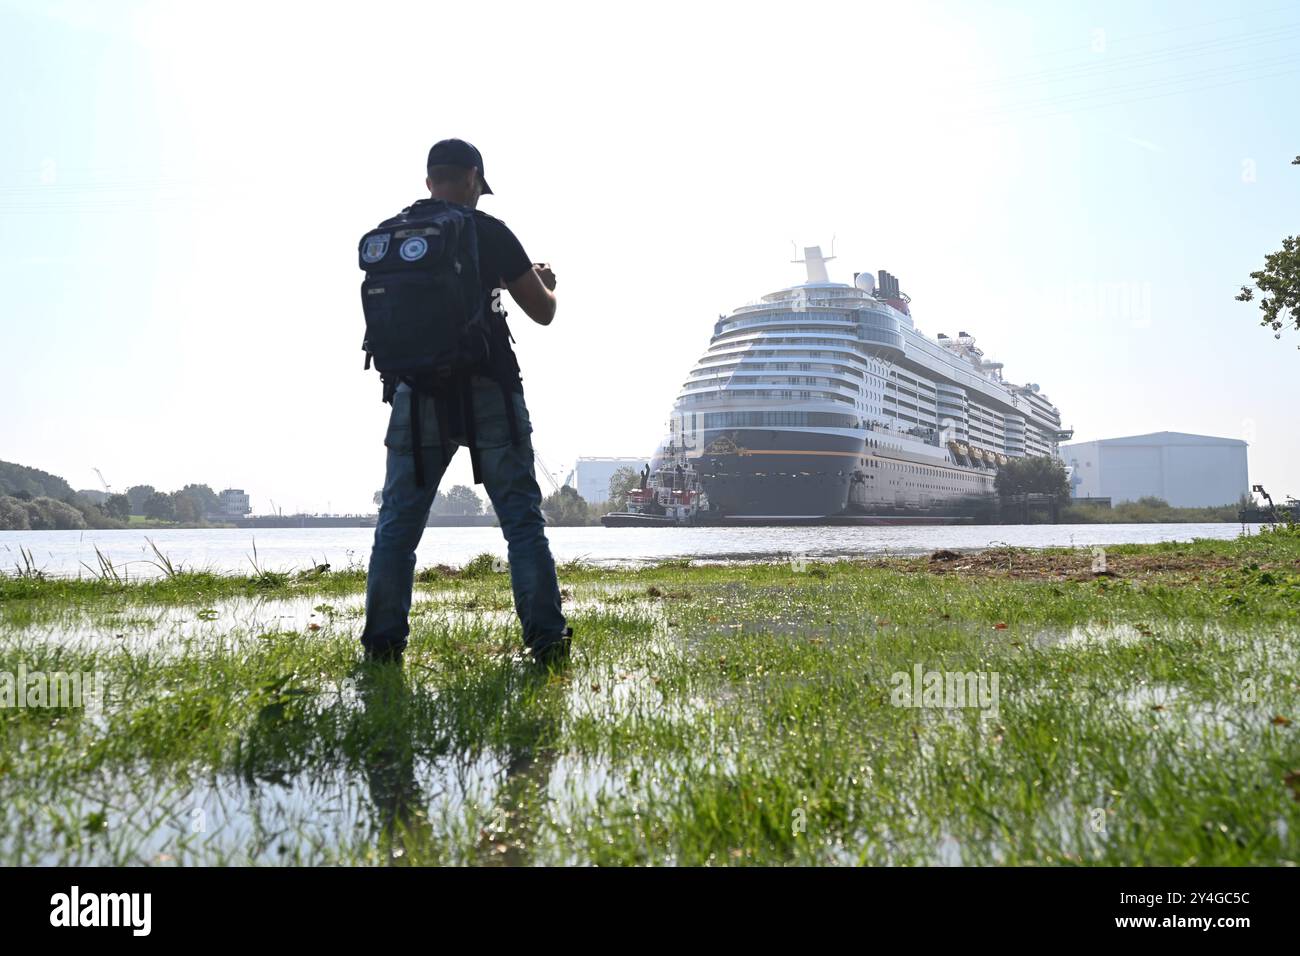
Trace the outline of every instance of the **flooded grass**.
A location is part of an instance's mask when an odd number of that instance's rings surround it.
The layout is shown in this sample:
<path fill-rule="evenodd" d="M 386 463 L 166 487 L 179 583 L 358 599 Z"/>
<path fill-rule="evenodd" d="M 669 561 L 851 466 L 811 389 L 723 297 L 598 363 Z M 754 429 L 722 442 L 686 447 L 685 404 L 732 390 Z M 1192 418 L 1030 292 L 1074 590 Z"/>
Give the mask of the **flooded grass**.
<path fill-rule="evenodd" d="M 522 656 L 507 577 L 491 559 L 420 572 L 404 669 L 358 664 L 364 578 L 358 570 L 298 574 L 257 568 L 246 577 L 184 572 L 140 582 L 13 575 L 0 580 L 0 675 L 36 674 L 102 674 L 107 693 L 91 706 L 0 706 L 0 863 L 149 864 L 1060 864 L 1187 865 L 1296 864 L 1300 851 L 1300 538 L 1278 533 L 1233 541 L 1112 548 L 1104 574 L 1094 574 L 1092 549 L 990 552 L 916 559 L 699 565 L 677 561 L 633 570 L 562 566 L 565 606 L 576 632 L 573 662 L 562 674 L 539 673 Z"/>

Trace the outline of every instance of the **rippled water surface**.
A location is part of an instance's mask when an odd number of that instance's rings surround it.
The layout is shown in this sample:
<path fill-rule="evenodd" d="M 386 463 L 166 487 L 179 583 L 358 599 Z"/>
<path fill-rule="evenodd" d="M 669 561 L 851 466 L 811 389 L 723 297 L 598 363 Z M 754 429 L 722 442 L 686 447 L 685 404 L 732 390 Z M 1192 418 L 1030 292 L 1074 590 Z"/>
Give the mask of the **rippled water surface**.
<path fill-rule="evenodd" d="M 937 548 L 977 549 L 999 544 L 1022 547 L 1083 546 L 1236 537 L 1243 529 L 1236 523 L 1198 524 L 1110 524 L 1064 525 L 715 528 L 653 528 L 553 527 L 547 531 L 557 561 L 580 559 L 599 564 L 627 564 L 683 557 L 711 560 L 750 560 L 795 552 L 815 557 L 920 553 Z M 251 572 L 255 545 L 258 565 L 273 570 L 291 570 L 328 561 L 335 569 L 367 561 L 374 531 L 366 528 L 315 528 L 311 529 L 235 529 L 0 532 L 0 569 L 13 570 L 22 560 L 21 549 L 29 549 L 37 566 L 52 574 L 88 574 L 99 565 L 96 548 L 130 575 L 150 576 L 159 573 L 150 540 L 172 561 L 188 568 Z M 428 528 L 417 553 L 420 566 L 442 563 L 459 566 L 483 551 L 505 556 L 506 547 L 498 528 Z"/>

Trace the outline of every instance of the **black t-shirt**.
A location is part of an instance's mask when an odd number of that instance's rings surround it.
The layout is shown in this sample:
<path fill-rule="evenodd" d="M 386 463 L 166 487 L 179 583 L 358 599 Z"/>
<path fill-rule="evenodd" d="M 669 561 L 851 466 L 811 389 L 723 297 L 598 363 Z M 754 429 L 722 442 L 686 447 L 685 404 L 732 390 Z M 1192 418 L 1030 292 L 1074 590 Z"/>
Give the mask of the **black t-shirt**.
<path fill-rule="evenodd" d="M 532 265 L 519 240 L 502 221 L 476 209 L 474 212 L 478 242 L 480 280 L 493 334 L 492 349 L 494 374 L 521 388 L 518 362 L 513 352 L 504 304 L 504 285 L 517 279 L 531 269 Z"/>

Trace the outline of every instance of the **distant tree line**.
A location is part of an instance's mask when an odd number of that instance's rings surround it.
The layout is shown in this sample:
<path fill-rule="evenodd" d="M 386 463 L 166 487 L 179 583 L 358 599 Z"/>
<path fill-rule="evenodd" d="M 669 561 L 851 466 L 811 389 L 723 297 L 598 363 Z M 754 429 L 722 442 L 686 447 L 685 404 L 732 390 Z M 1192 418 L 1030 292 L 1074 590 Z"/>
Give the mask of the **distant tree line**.
<path fill-rule="evenodd" d="M 455 485 L 443 492 L 439 492 L 435 497 L 431 511 L 433 515 L 450 516 L 477 516 L 485 513 L 483 501 L 472 488 L 462 485 Z"/>
<path fill-rule="evenodd" d="M 1237 503 L 1205 507 L 1177 507 L 1158 497 L 1145 496 L 1133 501 L 1120 502 L 1111 507 L 1089 503 L 1071 503 L 1061 511 L 1061 522 L 1066 523 L 1206 523 L 1239 521 L 1241 509 L 1254 504 L 1249 495 L 1244 495 Z"/>
<path fill-rule="evenodd" d="M 0 530 L 66 530 L 116 528 L 127 526 L 134 515 L 160 522 L 198 524 L 218 510 L 220 497 L 207 484 L 189 484 L 174 492 L 162 492 L 150 485 L 136 485 L 121 494 L 75 491 L 63 478 L 31 467 L 0 461 Z"/>
<path fill-rule="evenodd" d="M 148 484 L 129 487 L 125 494 L 111 496 L 105 504 L 119 512 L 125 509 L 127 515 L 137 515 L 159 521 L 172 521 L 182 523 L 198 523 L 208 515 L 218 513 L 220 498 L 207 484 L 188 484 L 176 491 L 168 493 L 160 491 Z"/>
<path fill-rule="evenodd" d="M 436 494 L 430 510 L 430 516 L 492 516 L 494 512 L 491 502 L 486 502 L 470 487 L 463 485 L 454 485 L 444 491 L 440 491 Z M 382 490 L 374 492 L 372 500 L 376 507 L 382 506 Z"/>
<path fill-rule="evenodd" d="M 542 508 L 549 524 L 561 526 L 579 526 L 599 524 L 602 516 L 612 511 L 623 510 L 626 506 L 628 492 L 640 484 L 640 472 L 635 468 L 623 467 L 616 470 L 609 482 L 608 501 L 598 504 L 589 503 L 572 487 L 567 485 L 543 499 Z M 436 495 L 430 512 L 431 516 L 463 516 L 494 515 L 491 501 L 486 502 L 469 486 L 455 485 Z M 375 491 L 372 500 L 377 507 L 382 504 L 382 491 Z"/>
<path fill-rule="evenodd" d="M 1062 499 L 1068 499 L 1070 495 L 1068 477 L 1063 463 L 1058 458 L 1047 456 L 1012 457 L 999 468 L 995 477 L 995 489 L 998 496 L 1005 499 L 1028 494 L 1057 496 Z"/>
<path fill-rule="evenodd" d="M 1072 499 L 1065 467 L 1059 459 L 1043 456 L 1012 458 L 997 473 L 995 482 L 1000 508 L 1000 521 L 1007 523 L 1030 522 L 1033 517 L 1028 506 L 1030 495 L 1055 498 L 1054 519 L 1062 523 L 1153 523 L 1238 521 L 1241 508 L 1252 503 L 1247 494 L 1235 503 L 1200 508 L 1171 506 L 1166 500 L 1151 496 L 1117 503 L 1112 507 L 1091 502 L 1079 502 Z"/>
<path fill-rule="evenodd" d="M 544 499 L 542 507 L 549 524 L 561 526 L 599 525 L 601 517 L 611 512 L 625 510 L 629 492 L 640 485 L 641 472 L 632 467 L 620 467 L 614 472 L 609 481 L 607 499 L 602 503 L 588 503 L 573 486 L 565 485 Z"/>
<path fill-rule="evenodd" d="M 8 462 L 0 461 L 0 494 L 17 497 L 22 496 L 24 501 L 39 497 L 47 497 L 59 500 L 64 500 L 74 494 L 73 489 L 63 478 L 37 469 Z"/>
<path fill-rule="evenodd" d="M 566 485 L 544 499 L 542 509 L 550 524 L 562 526 L 580 526 L 590 524 L 590 505 L 572 486 Z"/>

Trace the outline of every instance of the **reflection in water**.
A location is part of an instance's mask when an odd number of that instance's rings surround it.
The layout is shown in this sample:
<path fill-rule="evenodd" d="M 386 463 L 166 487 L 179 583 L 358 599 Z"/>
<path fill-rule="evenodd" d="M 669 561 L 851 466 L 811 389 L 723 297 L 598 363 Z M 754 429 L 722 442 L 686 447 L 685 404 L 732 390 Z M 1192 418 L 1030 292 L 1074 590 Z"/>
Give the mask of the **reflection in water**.
<path fill-rule="evenodd" d="M 436 835 L 427 815 L 428 802 L 416 774 L 416 754 L 419 749 L 418 695 L 400 667 L 366 665 L 358 671 L 358 691 L 373 736 L 364 746 L 364 769 L 376 812 L 379 847 L 383 857 L 395 864 L 439 859 Z M 521 672 L 509 666 L 484 679 L 502 684 L 496 689 L 503 706 L 521 711 L 503 722 L 507 729 L 503 776 L 476 845 L 481 864 L 526 865 L 532 862 L 555 755 L 548 745 L 558 730 L 558 715 L 542 700 L 541 713 L 524 715 L 519 699 L 537 693 L 546 683 L 547 675 L 529 666 Z M 450 711 L 456 707 L 457 690 L 444 691 L 440 705 Z M 443 737 L 436 745 L 442 754 L 448 750 L 450 741 Z M 459 694 L 479 694 L 479 688 L 459 688 Z"/>
<path fill-rule="evenodd" d="M 559 718 L 552 708 L 546 706 L 539 715 L 524 722 L 521 735 L 513 739 L 508 747 L 505 777 L 497 793 L 492 818 L 491 849 L 502 865 L 519 866 L 532 864 L 537 847 L 539 826 L 546 809 L 551 775 L 556 761 L 556 750 L 548 744 L 558 736 Z M 530 684 L 544 684 L 547 679 L 543 673 L 530 668 L 524 676 Z"/>
<path fill-rule="evenodd" d="M 379 849 L 384 859 L 398 865 L 434 849 L 434 838 L 427 814 L 427 801 L 416 778 L 413 699 L 400 665 L 361 665 L 357 675 L 357 687 L 367 725 L 374 729 L 374 736 L 363 744 L 363 762 L 371 799 L 376 807 Z"/>

